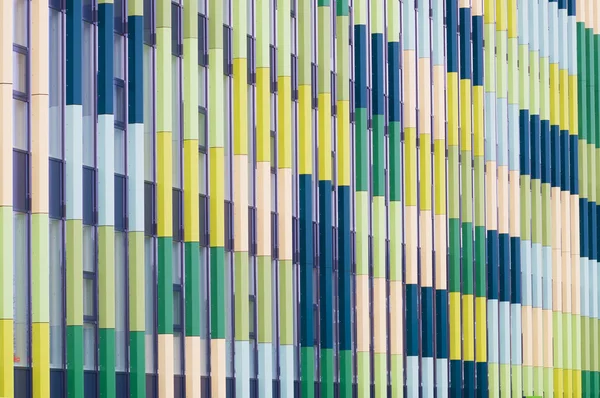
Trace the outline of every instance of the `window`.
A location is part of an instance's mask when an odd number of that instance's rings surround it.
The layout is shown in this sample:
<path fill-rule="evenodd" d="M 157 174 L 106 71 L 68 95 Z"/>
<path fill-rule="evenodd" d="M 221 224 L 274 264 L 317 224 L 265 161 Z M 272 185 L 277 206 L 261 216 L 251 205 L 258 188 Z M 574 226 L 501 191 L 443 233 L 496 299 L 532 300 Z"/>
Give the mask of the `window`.
<path fill-rule="evenodd" d="M 82 106 L 83 114 L 83 165 L 91 167 L 95 167 L 95 141 L 96 115 L 96 73 L 97 71 L 94 50 L 96 48 L 95 29 L 94 25 L 90 23 L 83 23 L 83 48 L 82 55 L 83 59 L 82 66 L 82 96 L 83 102 Z"/>
<path fill-rule="evenodd" d="M 181 7 L 175 3 L 171 3 L 171 23 L 172 55 L 179 57 L 183 54 L 183 47 L 181 37 Z"/>
<path fill-rule="evenodd" d="M 114 179 L 114 223 L 116 231 L 125 232 L 128 226 L 126 224 L 127 214 L 126 197 L 127 181 L 125 176 L 117 174 L 115 174 Z"/>
<path fill-rule="evenodd" d="M 127 14 L 125 10 L 125 0 L 114 0 L 114 31 L 120 34 L 125 34 L 125 26 L 126 26 L 125 22 Z"/>
<path fill-rule="evenodd" d="M 198 61 L 199 65 L 204 66 L 208 66 L 208 46 L 207 35 L 207 19 L 205 15 L 199 14 L 198 19 Z"/>
<path fill-rule="evenodd" d="M 115 280 L 115 350 L 116 354 L 115 361 L 117 371 L 124 372 L 128 370 L 128 360 L 127 355 L 129 346 L 128 335 L 128 328 L 127 307 L 128 303 L 127 274 L 127 235 L 123 232 L 115 232 L 114 252 Z"/>
<path fill-rule="evenodd" d="M 49 223 L 49 288 L 50 342 L 50 366 L 53 368 L 62 368 L 64 364 L 63 351 L 64 317 L 64 295 L 63 282 L 64 274 L 63 261 L 64 257 L 63 252 L 64 243 L 63 236 L 63 226 L 62 221 L 50 218 Z"/>
<path fill-rule="evenodd" d="M 62 32 L 63 24 L 63 17 L 61 12 L 54 9 L 49 9 L 49 16 L 49 85 L 49 156 L 59 159 L 63 159 L 62 152 L 63 94 L 62 90 L 64 85 L 63 76 L 63 40 Z"/>
<path fill-rule="evenodd" d="M 83 0 L 83 19 L 88 22 L 94 22 L 93 19 L 94 15 L 93 10 L 94 12 L 94 0 Z"/>
<path fill-rule="evenodd" d="M 30 307 L 29 298 L 30 294 L 29 275 L 28 240 L 29 235 L 28 226 L 28 214 L 14 211 L 13 216 L 13 229 L 14 233 L 13 242 L 13 296 L 14 336 L 14 366 L 23 367 L 29 366 L 30 362 L 29 344 L 30 330 L 29 320 L 30 316 Z"/>
<path fill-rule="evenodd" d="M 155 35 L 154 12 L 154 6 L 155 2 L 152 0 L 144 0 L 144 9 L 143 13 L 144 23 L 144 43 L 151 46 L 155 44 Z"/>
<path fill-rule="evenodd" d="M 224 56 L 223 65 L 223 71 L 226 76 L 231 76 L 233 72 L 232 43 L 232 27 L 225 25 L 223 27 L 223 58 Z M 225 0 L 225 4 L 229 1 Z"/>
<path fill-rule="evenodd" d="M 22 46 L 27 47 L 28 43 L 27 30 L 28 32 L 28 16 L 29 0 L 7 0 L 13 2 L 13 42 L 18 45 Z"/>
<path fill-rule="evenodd" d="M 18 99 L 13 99 L 13 147 L 20 150 L 27 151 L 28 149 L 28 103 L 22 100 Z"/>

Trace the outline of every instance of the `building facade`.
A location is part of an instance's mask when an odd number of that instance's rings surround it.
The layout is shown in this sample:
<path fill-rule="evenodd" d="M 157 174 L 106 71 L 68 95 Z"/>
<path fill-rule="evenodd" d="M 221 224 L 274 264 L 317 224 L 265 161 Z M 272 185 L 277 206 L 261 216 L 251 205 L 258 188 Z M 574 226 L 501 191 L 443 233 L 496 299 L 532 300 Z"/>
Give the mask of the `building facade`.
<path fill-rule="evenodd" d="M 600 391 L 600 210 L 600 3 L 589 0 L 0 0 L 0 137 L 0 398 L 138 398 L 405 397 L 594 396 Z"/>

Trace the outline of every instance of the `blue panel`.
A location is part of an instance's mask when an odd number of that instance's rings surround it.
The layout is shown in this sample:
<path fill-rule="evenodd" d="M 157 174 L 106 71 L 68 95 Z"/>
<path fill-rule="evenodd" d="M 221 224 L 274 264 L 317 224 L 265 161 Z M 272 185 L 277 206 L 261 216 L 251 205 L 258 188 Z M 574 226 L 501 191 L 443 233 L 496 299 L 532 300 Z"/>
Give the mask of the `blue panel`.
<path fill-rule="evenodd" d="M 379 33 L 371 35 L 372 51 L 372 60 L 371 77 L 373 104 L 373 115 L 384 115 L 385 111 L 384 84 L 385 73 L 384 68 L 385 57 L 383 41 L 384 43 L 384 35 Z"/>
<path fill-rule="evenodd" d="M 27 212 L 29 209 L 29 157 L 28 153 L 15 150 L 13 150 L 13 210 L 20 212 Z"/>
<path fill-rule="evenodd" d="M 510 237 L 510 248 L 511 256 L 510 260 L 511 266 L 511 304 L 519 304 L 522 302 L 521 275 L 521 250 L 520 237 Z"/>
<path fill-rule="evenodd" d="M 84 371 L 84 384 L 85 398 L 97 398 L 97 373 L 94 371 Z"/>
<path fill-rule="evenodd" d="M 560 182 L 561 190 L 566 191 L 570 190 L 569 183 L 570 185 L 570 167 L 569 138 L 569 130 L 561 130 L 560 133 L 560 142 L 561 164 L 561 168 L 560 172 L 561 176 Z"/>
<path fill-rule="evenodd" d="M 568 16 L 576 16 L 576 0 L 568 0 L 568 6 L 567 4 L 568 10 Z"/>
<path fill-rule="evenodd" d="M 388 106 L 389 112 L 389 122 L 397 122 L 401 121 L 401 109 L 400 105 L 401 99 L 400 86 L 401 82 L 400 69 L 400 42 L 390 42 L 388 45 L 388 88 L 389 102 Z"/>
<path fill-rule="evenodd" d="M 433 322 L 433 287 L 421 287 L 421 313 L 422 341 L 422 357 L 433 357 L 434 349 Z"/>
<path fill-rule="evenodd" d="M 488 283 L 487 290 L 487 296 L 488 300 L 499 299 L 499 293 L 500 285 L 499 287 L 498 265 L 499 265 L 498 234 L 498 230 L 488 230 L 486 242 L 487 248 L 486 252 L 488 269 L 487 278 Z"/>
<path fill-rule="evenodd" d="M 436 333 L 437 331 L 436 341 L 437 349 L 436 358 L 449 358 L 449 342 L 448 327 L 449 323 L 448 310 L 448 290 L 436 290 Z"/>
<path fill-rule="evenodd" d="M 115 199 L 114 208 L 114 214 L 115 230 L 120 231 L 126 231 L 126 200 L 125 196 L 126 190 L 126 178 L 121 175 L 115 174 L 114 179 L 114 201 Z"/>
<path fill-rule="evenodd" d="M 500 280 L 499 286 L 500 296 L 500 300 L 507 302 L 511 300 L 510 292 L 511 288 L 510 281 L 510 239 L 509 235 L 504 233 L 499 233 L 499 258 L 500 270 L 499 274 Z"/>
<path fill-rule="evenodd" d="M 82 186 L 83 192 L 83 224 L 88 225 L 94 225 L 96 220 L 95 219 L 95 192 L 96 188 L 95 175 L 95 169 L 88 167 L 84 166 L 82 176 L 83 174 L 83 182 Z"/>
<path fill-rule="evenodd" d="M 113 71 L 114 45 L 114 11 L 112 3 L 102 3 L 98 5 L 98 77 L 97 81 L 98 105 L 98 115 L 113 114 L 113 79 L 114 75 Z"/>
<path fill-rule="evenodd" d="M 476 362 L 477 378 L 477 397 L 485 397 L 489 396 L 488 393 L 488 366 L 487 362 Z"/>
<path fill-rule="evenodd" d="M 14 398 L 30 398 L 32 395 L 32 389 L 31 368 L 14 367 Z"/>
<path fill-rule="evenodd" d="M 332 218 L 331 210 L 332 208 L 332 184 L 330 180 L 319 181 L 319 245 L 320 249 L 319 258 L 319 285 L 320 331 L 321 347 L 325 349 L 333 348 L 333 290 L 332 286 L 333 272 L 332 261 L 333 263 Z"/>
<path fill-rule="evenodd" d="M 561 9 L 567 9 L 567 0 L 558 0 L 558 8 Z"/>
<path fill-rule="evenodd" d="M 529 127 L 530 123 L 529 116 L 529 110 L 521 109 L 519 113 L 519 121 L 520 143 L 520 171 L 521 175 L 530 175 L 530 150 L 529 145 L 530 136 Z"/>
<path fill-rule="evenodd" d="M 367 30 L 365 25 L 355 25 L 355 94 L 356 108 L 367 108 Z"/>
<path fill-rule="evenodd" d="M 82 0 L 66 0 L 66 99 L 66 105 L 78 104 L 82 105 L 82 46 L 83 30 L 82 19 L 83 13 Z"/>
<path fill-rule="evenodd" d="M 300 272 L 301 298 L 307 298 L 313 297 L 313 241 L 312 220 L 313 216 L 312 211 L 312 175 L 301 174 L 299 177 L 299 197 L 300 217 L 299 221 L 300 239 Z M 313 313 L 312 300 L 306 300 L 302 302 L 301 317 L 301 334 L 300 338 L 302 347 L 314 347 Z"/>
<path fill-rule="evenodd" d="M 460 22 L 460 79 L 471 79 L 471 9 L 467 7 L 459 8 Z"/>
<path fill-rule="evenodd" d="M 540 116 L 531 114 L 530 117 L 530 126 L 531 148 L 531 179 L 541 179 L 541 153 L 540 120 Z"/>
<path fill-rule="evenodd" d="M 407 356 L 419 356 L 419 325 L 418 302 L 418 286 L 415 284 L 406 284 L 406 325 L 407 335 L 406 339 L 407 343 L 406 352 Z"/>
<path fill-rule="evenodd" d="M 588 234 L 588 212 L 583 210 L 588 208 L 588 202 L 587 198 L 579 198 L 580 210 L 580 253 L 581 257 L 588 257 L 589 253 L 588 248 L 589 243 Z"/>
<path fill-rule="evenodd" d="M 352 346 L 351 333 L 352 335 L 351 302 L 352 297 L 351 274 L 351 216 L 350 195 L 352 190 L 347 186 L 338 186 L 338 254 L 339 260 L 338 279 L 339 315 L 339 350 L 351 350 Z"/>
<path fill-rule="evenodd" d="M 50 398 L 65 398 L 65 372 L 60 369 L 50 369 Z"/>
<path fill-rule="evenodd" d="M 115 378 L 116 384 L 116 398 L 129 398 L 128 387 L 128 374 L 123 372 L 116 372 Z"/>
<path fill-rule="evenodd" d="M 560 187 L 560 169 L 561 165 L 560 152 L 560 139 L 559 126 L 552 125 L 550 130 L 551 144 L 551 183 L 552 187 Z"/>
<path fill-rule="evenodd" d="M 129 80 L 128 84 L 129 94 L 129 107 L 128 122 L 132 124 L 144 122 L 143 111 L 143 50 L 144 20 L 142 16 L 128 16 L 128 23 L 129 42 L 128 53 L 128 68 Z"/>
<path fill-rule="evenodd" d="M 463 375 L 464 383 L 464 398 L 475 398 L 475 361 L 464 361 L 464 377 Z"/>
<path fill-rule="evenodd" d="M 457 39 L 458 27 L 458 0 L 448 0 L 446 8 L 447 38 L 446 36 L 447 46 L 447 73 L 458 72 L 458 60 L 459 56 Z"/>
<path fill-rule="evenodd" d="M 55 159 L 49 159 L 49 217 L 55 219 L 61 219 L 63 215 L 62 207 L 63 205 L 63 165 L 62 161 Z"/>
<path fill-rule="evenodd" d="M 589 258 L 592 260 L 598 260 L 597 253 L 597 245 L 596 247 L 597 239 L 597 230 L 596 226 L 592 226 L 594 227 L 589 228 Z M 594 223 L 597 219 L 597 207 L 596 203 L 592 201 L 588 201 L 589 209 L 589 222 Z"/>
<path fill-rule="evenodd" d="M 181 375 L 175 375 L 174 378 L 174 398 L 185 398 L 185 376 Z M 227 397 L 229 397 L 230 388 L 231 383 L 229 382 L 232 378 L 227 378 Z"/>
<path fill-rule="evenodd" d="M 546 184 L 551 184 L 551 169 L 550 132 L 550 124 L 549 120 L 541 120 L 540 124 L 541 148 L 541 179 L 543 184 L 548 183 Z"/>
<path fill-rule="evenodd" d="M 473 43 L 473 86 L 483 86 L 484 82 L 484 33 L 483 24 L 484 26 L 483 16 L 473 16 L 472 19 L 473 27 L 472 37 Z"/>
<path fill-rule="evenodd" d="M 449 397 L 462 397 L 462 386 L 463 382 L 462 371 L 462 360 L 450 360 L 450 392 Z"/>
<path fill-rule="evenodd" d="M 570 179 L 571 177 L 570 186 L 570 190 L 573 195 L 579 195 L 578 168 L 578 135 L 570 135 L 569 139 L 570 141 L 570 146 L 571 150 L 569 151 L 570 155 Z"/>

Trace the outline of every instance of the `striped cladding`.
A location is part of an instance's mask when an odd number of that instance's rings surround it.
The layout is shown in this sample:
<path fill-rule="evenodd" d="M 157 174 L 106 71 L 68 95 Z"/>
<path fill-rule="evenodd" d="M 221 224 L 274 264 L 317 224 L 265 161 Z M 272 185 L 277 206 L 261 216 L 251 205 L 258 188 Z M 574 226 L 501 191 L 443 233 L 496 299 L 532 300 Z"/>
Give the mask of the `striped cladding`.
<path fill-rule="evenodd" d="M 595 0 L 289 0 L 275 7 L 271 0 L 16 0 L 0 2 L 0 56 L 13 61 L 0 64 L 0 291 L 0 398 L 285 397 L 596 397 L 600 389 L 600 182 L 600 7 Z"/>

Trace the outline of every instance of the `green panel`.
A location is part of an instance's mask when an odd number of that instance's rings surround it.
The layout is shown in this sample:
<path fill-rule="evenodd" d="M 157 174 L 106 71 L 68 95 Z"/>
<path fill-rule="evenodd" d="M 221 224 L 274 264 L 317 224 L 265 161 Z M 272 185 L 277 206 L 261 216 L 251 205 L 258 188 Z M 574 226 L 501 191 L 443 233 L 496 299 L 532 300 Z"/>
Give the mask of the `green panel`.
<path fill-rule="evenodd" d="M 185 307 L 185 336 L 200 336 L 200 291 L 199 287 L 200 279 L 200 270 L 198 242 L 185 242 Z"/>
<path fill-rule="evenodd" d="M 373 377 L 374 375 L 375 392 L 376 396 L 380 396 L 387 397 L 387 372 L 379 372 L 375 371 Z M 374 369 L 385 370 L 387 367 L 387 354 L 383 353 L 376 353 L 373 355 L 374 365 Z"/>
<path fill-rule="evenodd" d="M 475 277 L 475 293 L 476 297 L 486 297 L 487 286 L 486 279 L 486 226 L 475 226 Z"/>
<path fill-rule="evenodd" d="M 340 350 L 339 355 L 340 380 L 339 393 L 339 397 L 352 397 L 353 375 L 352 350 Z"/>
<path fill-rule="evenodd" d="M 115 329 L 100 328 L 98 333 L 100 350 L 98 350 L 99 380 L 98 387 L 100 395 L 100 398 L 114 398 L 116 394 L 115 356 Z"/>
<path fill-rule="evenodd" d="M 460 219 L 451 218 L 448 220 L 449 238 L 449 292 L 461 292 L 461 271 L 460 267 L 461 262 L 460 229 Z"/>
<path fill-rule="evenodd" d="M 293 311 L 294 307 L 293 298 L 293 267 L 292 260 L 280 260 L 278 265 L 279 275 L 279 290 L 280 294 L 279 307 L 279 332 L 280 344 L 285 345 L 291 345 L 294 343 L 293 338 Z"/>
<path fill-rule="evenodd" d="M 66 330 L 67 372 L 67 394 L 68 398 L 79 398 L 84 397 L 84 374 L 83 369 L 84 365 L 83 326 L 78 325 L 76 326 L 67 326 Z"/>
<path fill-rule="evenodd" d="M 370 358 L 369 360 L 370 352 L 356 352 L 357 362 L 357 382 L 358 398 L 370 398 Z"/>
<path fill-rule="evenodd" d="M 384 196 L 386 188 L 385 173 L 384 174 L 385 165 L 384 138 L 385 116 L 381 115 L 373 115 L 373 130 L 372 128 L 373 139 L 373 196 Z"/>
<path fill-rule="evenodd" d="M 301 386 L 302 398 L 314 398 L 314 347 L 302 347 L 300 355 L 301 355 Z"/>
<path fill-rule="evenodd" d="M 462 293 L 466 295 L 472 295 L 474 290 L 473 287 L 473 227 L 471 222 L 462 222 L 462 229 L 463 257 L 462 261 L 463 267 L 463 289 Z"/>
<path fill-rule="evenodd" d="M 158 289 L 157 293 L 158 301 L 158 334 L 173 334 L 173 293 L 172 270 L 172 237 L 158 237 Z"/>
<path fill-rule="evenodd" d="M 258 307 L 258 343 L 272 343 L 272 288 L 272 271 L 271 256 L 259 256 L 257 259 L 257 271 L 259 298 L 257 305 Z"/>
<path fill-rule="evenodd" d="M 211 267 L 210 271 L 211 287 L 211 323 L 211 337 L 214 339 L 225 339 L 226 335 L 225 326 L 225 321 L 226 317 L 225 310 L 225 263 L 224 259 L 226 250 L 222 247 L 210 247 L 210 261 Z"/>
<path fill-rule="evenodd" d="M 369 182 L 368 180 L 369 170 L 369 166 L 368 136 L 369 132 L 367 129 L 367 108 L 356 108 L 355 113 L 355 146 L 356 150 L 355 159 L 356 191 L 367 191 Z"/>
<path fill-rule="evenodd" d="M 145 331 L 131 331 L 129 336 L 130 348 L 129 354 L 130 364 L 129 384 L 130 390 L 130 398 L 146 398 L 146 380 L 145 357 Z"/>
<path fill-rule="evenodd" d="M 328 348 L 326 349 L 321 349 L 321 357 L 320 366 L 321 374 L 320 393 L 320 397 L 327 398 L 333 398 L 334 396 L 333 392 L 334 382 L 333 380 L 334 370 L 333 348 Z"/>

